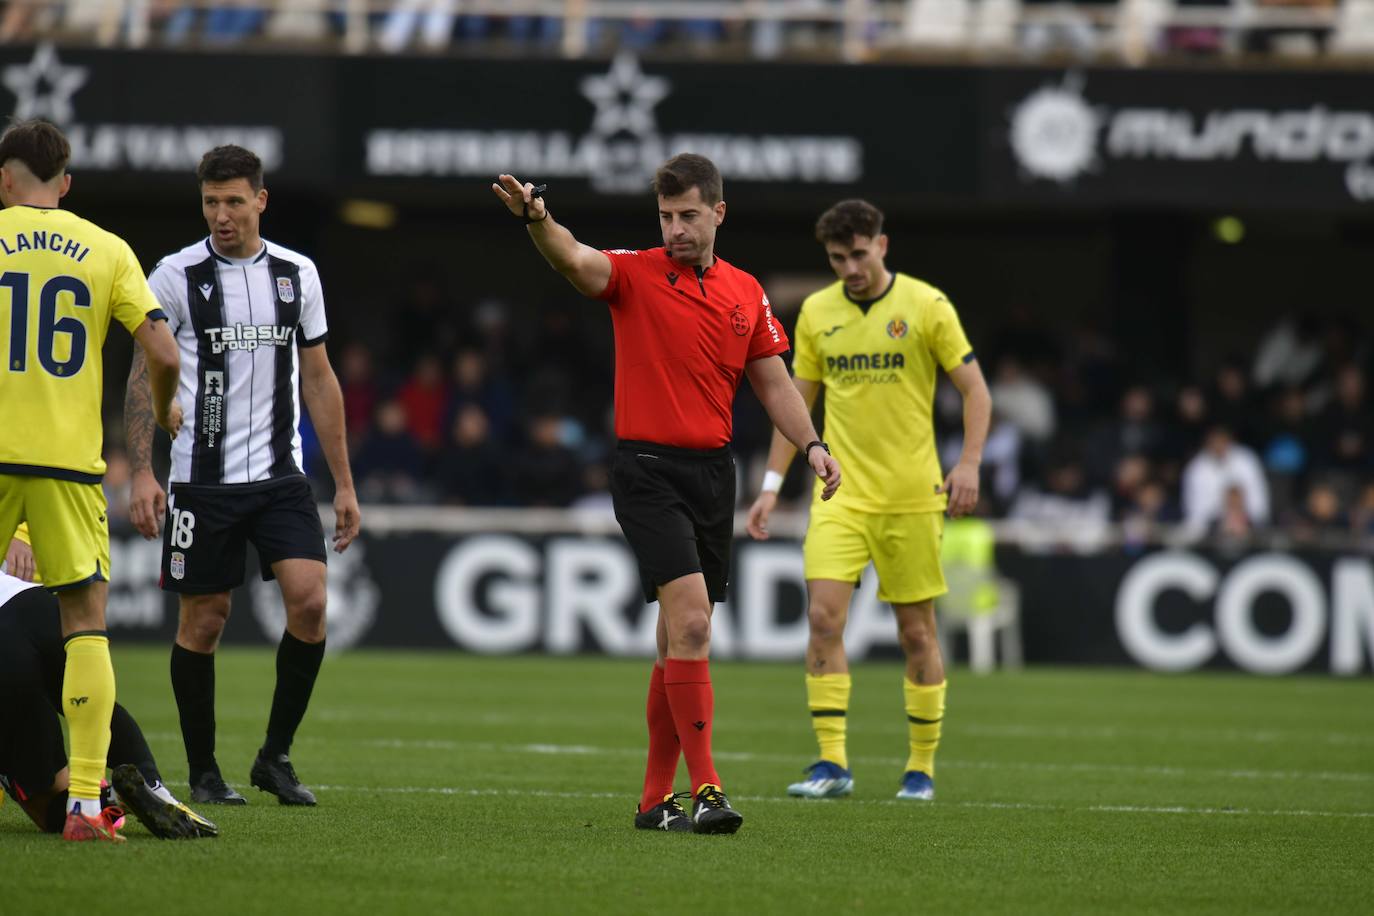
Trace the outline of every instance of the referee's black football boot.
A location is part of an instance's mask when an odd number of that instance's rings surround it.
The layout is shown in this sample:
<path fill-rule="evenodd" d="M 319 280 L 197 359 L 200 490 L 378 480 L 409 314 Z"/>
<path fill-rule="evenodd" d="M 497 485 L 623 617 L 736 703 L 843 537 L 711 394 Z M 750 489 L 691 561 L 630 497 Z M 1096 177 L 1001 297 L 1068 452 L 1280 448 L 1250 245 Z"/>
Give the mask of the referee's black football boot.
<path fill-rule="evenodd" d="M 732 808 L 723 790 L 718 786 L 710 784 L 703 784 L 695 795 L 692 819 L 694 832 L 700 834 L 734 834 L 743 823 L 743 816 Z"/>
<path fill-rule="evenodd" d="M 285 805 L 314 806 L 318 803 L 312 792 L 301 784 L 287 755 L 266 756 L 260 751 L 251 769 L 250 779 L 253 786 L 277 796 L 280 804 Z"/>
<path fill-rule="evenodd" d="M 247 799 L 225 783 L 217 767 L 198 774 L 193 773 L 190 781 L 192 802 L 196 804 L 247 805 Z"/>
<path fill-rule="evenodd" d="M 691 798 L 691 793 L 678 793 L 678 794 L 666 796 L 662 802 L 644 811 L 636 811 L 633 825 L 638 829 L 672 832 L 693 832 L 693 823 L 677 799 L 684 798 Z"/>
<path fill-rule="evenodd" d="M 126 811 L 133 814 L 153 835 L 161 839 L 193 839 L 200 835 L 195 824 L 174 805 L 163 801 L 155 795 L 145 782 L 137 767 L 131 764 L 122 764 L 112 771 L 112 783 L 120 805 Z"/>

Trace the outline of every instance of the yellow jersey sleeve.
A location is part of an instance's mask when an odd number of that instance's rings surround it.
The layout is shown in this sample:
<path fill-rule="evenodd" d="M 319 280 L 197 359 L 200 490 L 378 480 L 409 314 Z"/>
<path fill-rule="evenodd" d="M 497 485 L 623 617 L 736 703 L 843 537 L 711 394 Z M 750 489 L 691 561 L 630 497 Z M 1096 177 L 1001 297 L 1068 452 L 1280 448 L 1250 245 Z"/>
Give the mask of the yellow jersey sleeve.
<path fill-rule="evenodd" d="M 810 381 L 822 381 L 823 374 L 818 351 L 811 328 L 811 323 L 806 303 L 803 303 L 798 319 L 793 337 L 793 372 L 795 377 Z"/>
<path fill-rule="evenodd" d="M 118 239 L 118 247 L 112 281 L 110 303 L 112 313 L 132 335 L 151 313 L 162 308 L 154 295 L 132 250 L 122 239 Z"/>
<path fill-rule="evenodd" d="M 961 365 L 972 353 L 972 349 L 950 300 L 942 294 L 937 294 L 925 312 L 924 337 L 930 350 L 941 367 L 947 373 Z"/>
<path fill-rule="evenodd" d="M 17 527 L 13 534 L 13 538 L 27 545 L 31 545 L 31 540 L 28 529 L 27 522 L 21 522 Z"/>

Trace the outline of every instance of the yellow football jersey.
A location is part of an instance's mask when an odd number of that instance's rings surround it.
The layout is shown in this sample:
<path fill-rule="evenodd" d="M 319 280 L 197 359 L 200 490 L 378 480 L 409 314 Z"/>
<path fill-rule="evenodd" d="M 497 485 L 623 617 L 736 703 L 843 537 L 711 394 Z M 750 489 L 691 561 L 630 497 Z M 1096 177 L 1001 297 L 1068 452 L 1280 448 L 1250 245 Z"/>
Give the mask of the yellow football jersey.
<path fill-rule="evenodd" d="M 933 403 L 937 369 L 951 370 L 974 357 L 953 305 L 938 289 L 899 272 L 882 296 L 862 307 L 848 298 L 840 281 L 809 296 L 802 305 L 794 337 L 794 373 L 798 378 L 824 383 L 825 411 L 824 436 L 841 465 L 844 480 L 832 502 L 862 512 L 903 513 L 942 511 L 946 505 L 933 428 Z M 817 481 L 816 500 L 822 490 Z"/>
<path fill-rule="evenodd" d="M 15 206 L 0 212 L 0 354 L 5 360 L 0 376 L 0 473 L 40 475 L 95 484 L 104 473 L 102 411 L 103 375 L 102 349 L 112 317 L 119 320 L 131 333 L 160 308 L 131 249 L 122 239 L 65 210 Z"/>

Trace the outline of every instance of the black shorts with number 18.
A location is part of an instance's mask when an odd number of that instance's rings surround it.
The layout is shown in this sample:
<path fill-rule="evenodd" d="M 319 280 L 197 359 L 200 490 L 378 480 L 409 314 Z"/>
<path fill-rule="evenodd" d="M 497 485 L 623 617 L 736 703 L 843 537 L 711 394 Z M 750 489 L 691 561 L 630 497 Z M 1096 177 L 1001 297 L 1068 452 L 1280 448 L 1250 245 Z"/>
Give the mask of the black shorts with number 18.
<path fill-rule="evenodd" d="M 247 484 L 215 485 L 173 484 L 164 526 L 161 577 L 162 588 L 181 594 L 208 594 L 231 590 L 243 582 L 247 544 L 251 542 L 257 551 L 264 581 L 273 579 L 272 564 L 280 560 L 301 558 L 327 561 L 324 534 L 314 496 L 305 476 L 294 476 Z"/>

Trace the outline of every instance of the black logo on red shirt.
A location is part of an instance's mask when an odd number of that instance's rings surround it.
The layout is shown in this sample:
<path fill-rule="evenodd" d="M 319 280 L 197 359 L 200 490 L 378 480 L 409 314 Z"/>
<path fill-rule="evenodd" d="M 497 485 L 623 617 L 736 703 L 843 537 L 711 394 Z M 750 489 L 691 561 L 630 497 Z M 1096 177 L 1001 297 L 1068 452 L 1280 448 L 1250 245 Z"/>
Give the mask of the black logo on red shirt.
<path fill-rule="evenodd" d="M 736 310 L 732 312 L 731 317 L 732 328 L 737 335 L 744 336 L 748 334 L 750 329 L 750 323 L 746 314 L 736 305 Z"/>
<path fill-rule="evenodd" d="M 672 272 L 667 272 L 665 276 L 668 281 L 674 287 L 679 277 L 679 274 Z"/>

